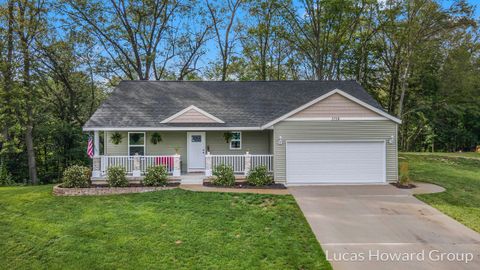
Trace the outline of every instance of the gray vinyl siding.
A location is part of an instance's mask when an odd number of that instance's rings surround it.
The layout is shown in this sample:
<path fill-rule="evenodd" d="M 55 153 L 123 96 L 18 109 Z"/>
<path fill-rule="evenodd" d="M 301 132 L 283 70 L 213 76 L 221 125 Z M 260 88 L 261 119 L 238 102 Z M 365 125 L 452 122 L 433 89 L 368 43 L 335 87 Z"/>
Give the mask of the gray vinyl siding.
<path fill-rule="evenodd" d="M 117 132 L 122 135 L 122 139 L 120 143 L 118 144 L 114 144 L 111 140 L 111 135 L 116 132 L 106 132 L 106 138 L 104 138 L 105 148 L 105 155 L 116 156 L 124 156 L 128 155 L 128 132 Z"/>
<path fill-rule="evenodd" d="M 396 128 L 397 124 L 391 121 L 386 120 L 384 121 L 284 121 L 279 123 L 274 126 L 273 140 L 274 144 L 274 176 L 276 182 L 286 182 L 286 141 L 289 140 L 387 140 L 386 147 L 386 169 L 387 181 L 397 181 L 398 169 L 397 164 L 398 160 L 397 151 L 397 133 Z M 283 144 L 279 145 L 276 141 L 282 135 Z M 394 136 L 393 143 L 389 145 L 388 141 L 392 135 Z"/>
<path fill-rule="evenodd" d="M 226 132 L 218 131 L 206 132 L 207 151 L 210 151 L 211 154 L 223 154 L 227 155 L 244 154 L 247 150 L 251 154 L 270 154 L 270 139 L 269 133 L 272 132 L 267 130 L 265 131 L 241 131 L 242 136 L 241 149 L 237 150 L 230 150 L 229 143 L 226 143 L 223 134 Z"/>
<path fill-rule="evenodd" d="M 182 172 L 187 171 L 187 145 L 186 132 L 182 131 L 172 131 L 168 132 L 157 132 L 162 136 L 162 141 L 154 145 L 151 141 L 151 137 L 154 132 L 147 132 L 146 151 L 146 155 L 173 155 L 177 152 L 181 157 L 181 168 Z"/>

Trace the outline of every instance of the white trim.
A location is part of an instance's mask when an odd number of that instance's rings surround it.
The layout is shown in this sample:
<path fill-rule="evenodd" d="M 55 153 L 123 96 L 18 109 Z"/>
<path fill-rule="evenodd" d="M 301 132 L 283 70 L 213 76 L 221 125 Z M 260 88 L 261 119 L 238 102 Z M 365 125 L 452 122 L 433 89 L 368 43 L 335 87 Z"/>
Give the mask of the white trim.
<path fill-rule="evenodd" d="M 187 132 L 187 147 L 186 151 L 187 155 L 187 172 L 204 172 L 206 167 L 205 164 L 203 168 L 191 168 L 190 165 L 190 159 L 189 161 L 190 152 L 189 154 L 190 149 L 190 145 L 191 141 L 190 136 L 192 135 L 196 135 L 200 134 L 202 136 L 203 150 L 204 153 L 202 154 L 206 155 L 206 132 Z"/>
<path fill-rule="evenodd" d="M 377 113 L 401 125 L 401 120 L 395 117 L 390 115 L 387 113 L 364 102 L 339 89 L 335 89 L 301 106 L 294 110 L 293 110 L 286 114 L 262 126 L 262 129 L 268 128 L 277 123 L 284 120 L 293 115 L 305 109 L 334 94 L 339 94 Z"/>
<path fill-rule="evenodd" d="M 103 131 L 159 131 L 227 131 L 236 130 L 247 131 L 251 131 L 264 130 L 260 127 L 89 127 L 87 128 L 83 128 L 83 131 L 96 131 L 94 130 Z"/>
<path fill-rule="evenodd" d="M 238 148 L 232 148 L 231 144 L 231 140 L 230 139 L 229 145 L 229 149 L 234 151 L 237 150 L 242 150 L 242 132 L 240 131 L 232 131 L 229 133 L 240 133 L 240 147 Z"/>
<path fill-rule="evenodd" d="M 383 142 L 383 171 L 383 182 L 365 183 L 365 184 L 384 184 L 388 183 L 387 178 L 387 171 L 386 173 L 387 165 L 387 149 L 386 144 L 387 144 L 386 140 L 376 139 L 354 139 L 350 140 L 286 140 L 285 143 L 285 185 L 288 186 L 288 174 L 287 170 L 288 158 L 288 147 L 289 143 L 307 143 L 318 142 L 322 143 L 335 142 Z M 311 183 L 308 185 L 338 185 L 335 183 Z M 345 183 L 343 182 L 337 184 L 343 185 L 351 184 L 360 185 L 364 184 L 364 183 Z M 305 184 L 299 183 L 295 183 L 294 185 L 303 185 Z"/>
<path fill-rule="evenodd" d="M 135 134 L 143 133 L 144 137 L 144 141 L 143 145 L 144 149 L 144 154 L 141 156 L 145 156 L 147 152 L 146 145 L 147 136 L 146 138 L 146 132 L 128 132 L 127 137 L 127 141 L 128 149 L 127 154 L 128 152 L 128 156 L 130 156 L 130 134 Z M 137 146 L 137 147 L 142 145 L 133 145 L 134 147 Z"/>
<path fill-rule="evenodd" d="M 193 105 L 190 105 L 190 106 L 182 110 L 167 118 L 160 122 L 163 123 L 167 123 L 181 115 L 188 111 L 193 109 L 194 110 L 203 115 L 219 123 L 225 123 L 225 122 L 218 118 L 199 108 Z"/>
<path fill-rule="evenodd" d="M 283 120 L 284 121 L 371 121 L 390 120 L 384 117 L 337 117 L 339 118 L 331 117 L 291 117 Z"/>

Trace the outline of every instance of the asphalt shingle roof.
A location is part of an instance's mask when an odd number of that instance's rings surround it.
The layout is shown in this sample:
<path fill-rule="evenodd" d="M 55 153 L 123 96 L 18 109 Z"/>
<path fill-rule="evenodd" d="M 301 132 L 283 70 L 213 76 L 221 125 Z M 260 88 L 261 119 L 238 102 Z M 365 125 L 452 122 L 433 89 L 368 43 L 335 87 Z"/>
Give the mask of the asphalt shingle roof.
<path fill-rule="evenodd" d="M 259 127 L 335 89 L 339 89 L 374 107 L 383 110 L 376 100 L 367 93 L 360 84 L 354 81 L 258 81 L 236 82 L 188 81 L 122 81 L 108 98 L 96 111 L 84 126 L 85 128 L 146 127 L 179 127 L 184 126 L 217 127 Z M 184 109 L 191 104 L 223 120 L 225 124 L 161 124 L 162 120 Z"/>

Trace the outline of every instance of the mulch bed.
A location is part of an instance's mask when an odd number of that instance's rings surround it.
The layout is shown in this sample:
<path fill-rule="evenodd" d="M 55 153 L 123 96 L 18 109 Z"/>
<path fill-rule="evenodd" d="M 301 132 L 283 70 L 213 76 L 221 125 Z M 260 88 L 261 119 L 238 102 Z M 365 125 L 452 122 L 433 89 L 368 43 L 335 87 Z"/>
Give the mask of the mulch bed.
<path fill-rule="evenodd" d="M 398 188 L 403 189 L 409 189 L 416 188 L 417 186 L 413 184 L 404 185 L 400 185 L 400 184 L 396 182 L 397 183 L 389 183 L 392 185 Z"/>
<path fill-rule="evenodd" d="M 282 184 L 274 183 L 269 185 L 263 186 L 257 186 L 249 185 L 245 182 L 235 182 L 235 185 L 233 186 L 223 186 L 215 185 L 211 182 L 206 181 L 206 182 L 203 183 L 203 186 L 210 187 L 226 188 L 243 189 L 286 189 L 286 187 Z"/>

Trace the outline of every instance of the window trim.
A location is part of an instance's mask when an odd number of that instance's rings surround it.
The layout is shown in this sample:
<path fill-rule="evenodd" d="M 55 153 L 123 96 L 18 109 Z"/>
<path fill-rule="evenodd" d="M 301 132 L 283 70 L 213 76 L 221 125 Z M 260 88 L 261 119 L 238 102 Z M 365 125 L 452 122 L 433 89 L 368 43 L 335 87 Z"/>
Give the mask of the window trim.
<path fill-rule="evenodd" d="M 232 135 L 234 133 L 239 133 L 239 137 L 241 137 L 237 140 L 234 141 L 238 141 L 239 141 L 240 145 L 239 148 L 232 148 L 232 144 L 233 138 L 230 140 L 229 145 L 229 149 L 232 150 L 241 150 L 242 148 L 242 132 L 240 131 L 231 131 Z"/>
<path fill-rule="evenodd" d="M 146 142 L 147 138 L 146 136 L 146 132 L 128 132 L 127 138 L 128 142 L 128 156 L 132 156 L 130 154 L 130 147 L 133 146 L 138 147 L 143 146 L 144 152 L 143 156 L 147 155 L 146 154 Z M 135 145 L 137 144 L 131 145 L 130 142 L 130 134 L 143 134 L 144 136 L 144 140 L 143 145 Z"/>

